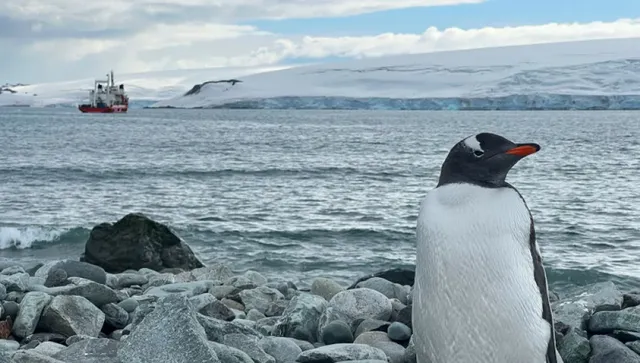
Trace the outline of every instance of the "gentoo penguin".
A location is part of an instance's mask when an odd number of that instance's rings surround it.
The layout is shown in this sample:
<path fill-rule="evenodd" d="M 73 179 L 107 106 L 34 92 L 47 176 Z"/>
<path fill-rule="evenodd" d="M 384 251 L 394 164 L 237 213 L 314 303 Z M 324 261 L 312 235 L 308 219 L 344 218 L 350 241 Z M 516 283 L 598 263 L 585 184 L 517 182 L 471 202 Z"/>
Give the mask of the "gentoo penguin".
<path fill-rule="evenodd" d="M 438 184 L 434 189 L 428 192 L 421 204 L 417 226 L 417 249 L 415 282 L 413 296 L 413 337 L 418 363 L 563 363 L 557 352 L 546 277 L 536 239 L 532 216 L 521 194 L 505 180 L 510 169 L 521 159 L 540 150 L 540 146 L 534 143 L 516 144 L 501 136 L 489 133 L 481 133 L 462 140 L 451 149 L 442 166 Z"/>

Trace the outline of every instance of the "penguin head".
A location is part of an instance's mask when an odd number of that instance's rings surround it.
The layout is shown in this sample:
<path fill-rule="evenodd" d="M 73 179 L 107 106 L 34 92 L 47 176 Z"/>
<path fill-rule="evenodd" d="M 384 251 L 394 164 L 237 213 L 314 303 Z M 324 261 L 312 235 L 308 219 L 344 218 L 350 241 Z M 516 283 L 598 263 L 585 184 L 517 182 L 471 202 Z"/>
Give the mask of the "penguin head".
<path fill-rule="evenodd" d="M 438 186 L 447 184 L 464 182 L 491 187 L 500 187 L 506 184 L 506 176 L 511 169 L 519 160 L 540 150 L 540 145 L 533 143 L 515 143 L 501 136 L 490 133 L 482 133 L 470 136 L 460 141 L 451 149 L 442 166 Z"/>

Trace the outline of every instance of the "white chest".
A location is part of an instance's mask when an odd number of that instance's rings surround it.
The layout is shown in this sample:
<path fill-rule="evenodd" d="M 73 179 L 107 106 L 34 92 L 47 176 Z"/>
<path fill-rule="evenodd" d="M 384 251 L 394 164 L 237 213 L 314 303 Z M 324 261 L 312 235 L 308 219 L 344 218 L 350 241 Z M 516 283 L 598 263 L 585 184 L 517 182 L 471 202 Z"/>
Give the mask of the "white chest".
<path fill-rule="evenodd" d="M 416 280 L 414 295 L 414 336 L 419 363 L 474 363 L 545 362 L 544 356 L 550 332 L 548 323 L 542 319 L 542 301 L 534 277 L 533 262 L 529 245 L 530 221 L 528 210 L 516 191 L 509 188 L 486 189 L 466 184 L 454 184 L 435 189 L 428 194 L 421 206 L 418 225 Z"/>

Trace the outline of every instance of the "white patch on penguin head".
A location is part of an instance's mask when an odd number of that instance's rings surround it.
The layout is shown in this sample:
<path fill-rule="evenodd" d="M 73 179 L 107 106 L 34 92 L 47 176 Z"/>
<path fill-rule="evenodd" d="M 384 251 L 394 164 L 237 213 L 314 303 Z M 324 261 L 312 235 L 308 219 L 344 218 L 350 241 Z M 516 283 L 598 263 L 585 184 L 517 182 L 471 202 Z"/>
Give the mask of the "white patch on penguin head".
<path fill-rule="evenodd" d="M 477 138 L 477 134 L 469 137 L 464 140 L 464 144 L 473 151 L 476 156 L 484 154 L 484 151 L 480 143 Z"/>

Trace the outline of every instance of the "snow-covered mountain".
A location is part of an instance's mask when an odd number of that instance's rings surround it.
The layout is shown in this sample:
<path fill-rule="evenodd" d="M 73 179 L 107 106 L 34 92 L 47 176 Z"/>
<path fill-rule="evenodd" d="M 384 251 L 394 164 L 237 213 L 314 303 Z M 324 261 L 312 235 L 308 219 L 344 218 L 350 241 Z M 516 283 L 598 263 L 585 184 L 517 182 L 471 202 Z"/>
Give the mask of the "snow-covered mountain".
<path fill-rule="evenodd" d="M 379 109 L 640 109 L 640 37 L 636 38 L 582 41 L 440 52 L 375 58 L 293 67 L 221 68 L 167 71 L 136 74 L 116 74 L 116 83 L 124 83 L 133 107 L 222 108 Z M 73 81 L 12 87 L 16 93 L 0 93 L 0 105 L 25 105 L 34 107 L 74 105 L 86 99 L 93 84 L 93 78 Z"/>
<path fill-rule="evenodd" d="M 237 83 L 210 83 L 201 85 L 197 91 L 158 102 L 152 107 L 213 108 L 290 108 L 397 109 L 640 109 L 640 38 L 568 42 L 442 52 L 388 57 L 301 67 L 241 77 Z"/>
<path fill-rule="evenodd" d="M 233 77 L 240 77 L 256 73 L 285 69 L 289 66 L 273 66 L 269 67 L 206 68 L 202 69 L 160 71 L 153 72 L 122 74 L 115 73 L 115 84 L 123 83 L 131 101 L 131 107 L 143 107 L 159 101 L 183 94 L 192 88 L 194 84 L 203 82 L 203 80 Z M 13 85 L 10 89 L 16 93 L 3 92 L 0 96 L 0 106 L 14 106 L 18 105 L 34 107 L 49 107 L 53 106 L 72 107 L 88 100 L 89 90 L 93 89 L 94 79 L 106 79 L 106 73 L 110 70 L 98 71 L 96 77 L 63 82 L 59 82 L 24 85 Z"/>

